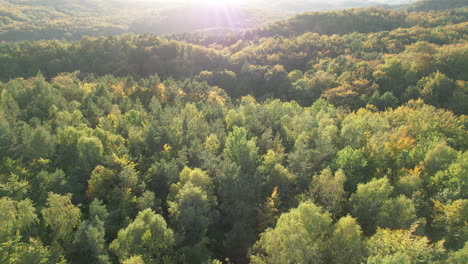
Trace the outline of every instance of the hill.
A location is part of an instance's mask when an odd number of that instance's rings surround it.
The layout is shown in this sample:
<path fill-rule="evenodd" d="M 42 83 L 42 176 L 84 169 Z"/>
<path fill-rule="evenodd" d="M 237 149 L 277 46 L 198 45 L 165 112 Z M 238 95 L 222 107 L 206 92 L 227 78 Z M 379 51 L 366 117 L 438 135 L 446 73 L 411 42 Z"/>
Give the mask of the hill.
<path fill-rule="evenodd" d="M 274 22 L 258 28 L 242 30 L 237 32 L 230 32 L 223 34 L 208 32 L 202 32 L 178 34 L 168 36 L 173 39 L 186 41 L 191 43 L 207 45 L 213 44 L 226 45 L 232 45 L 241 40 L 257 40 L 263 37 L 287 36 L 297 36 L 309 32 L 331 35 L 334 34 L 348 34 L 354 32 L 366 33 L 393 30 L 400 27 L 405 28 L 416 26 L 420 26 L 426 28 L 430 28 L 443 25 L 456 24 L 468 21 L 468 8 L 461 8 L 448 11 L 430 12 L 408 12 L 401 10 L 388 10 L 380 8 L 358 8 L 354 9 L 337 10 L 320 12 L 307 12 L 294 15 L 287 19 Z"/>
<path fill-rule="evenodd" d="M 446 10 L 459 8 L 464 7 L 468 7 L 468 0 L 447 0 L 443 1 L 437 0 L 418 0 L 418 1 L 412 4 L 408 7 L 407 8 L 408 11 L 420 11 L 441 10 Z"/>
<path fill-rule="evenodd" d="M 225 5 L 213 4 L 201 4 L 197 5 L 191 4 L 165 8 L 150 11 L 133 21 L 129 26 L 129 31 L 135 33 L 150 33 L 159 35 L 172 34 L 202 30 L 222 29 L 235 30 L 258 27 L 285 16 L 278 13 L 267 12 L 259 9 L 226 4 Z"/>
<path fill-rule="evenodd" d="M 81 0 L 67 1 L 45 0 L 0 0 L 0 40 L 6 41 L 52 39 L 77 40 L 86 35 L 91 36 L 107 36 L 131 32 L 136 33 L 171 34 L 198 31 L 236 31 L 247 28 L 257 28 L 276 20 L 283 19 L 295 13 L 314 10 L 344 9 L 343 8 L 381 5 L 388 6 L 402 1 L 378 1 L 374 2 L 364 1 L 332 1 L 325 4 L 321 1 L 309 0 L 299 1 L 292 4 L 288 1 L 271 2 L 262 0 L 219 3 L 198 1 L 154 1 L 140 0 L 136 1 L 118 0 Z"/>

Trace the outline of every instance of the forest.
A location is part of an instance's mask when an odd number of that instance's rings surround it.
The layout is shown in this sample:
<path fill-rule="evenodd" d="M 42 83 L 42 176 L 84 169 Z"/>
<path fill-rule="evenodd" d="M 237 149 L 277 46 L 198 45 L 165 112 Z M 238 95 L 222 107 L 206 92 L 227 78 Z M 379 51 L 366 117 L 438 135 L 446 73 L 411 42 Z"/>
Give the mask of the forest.
<path fill-rule="evenodd" d="M 83 36 L 108 36 L 127 33 L 171 34 L 198 31 L 217 33 L 236 32 L 243 29 L 256 28 L 274 21 L 284 19 L 293 14 L 308 11 L 319 11 L 357 7 L 376 6 L 390 9 L 399 7 L 399 4 L 415 0 L 376 0 L 372 1 L 364 0 L 329 0 L 325 3 L 321 0 L 297 0 L 293 1 L 283 0 L 270 1 L 264 0 L 130 0 L 0 0 L 0 39 L 9 41 L 54 39 L 79 41 Z M 424 4 L 414 8 L 418 10 L 424 8 L 430 11 L 431 7 Z"/>
<path fill-rule="evenodd" d="M 468 260 L 468 6 L 465 1 L 422 0 L 396 10 L 372 7 L 300 13 L 279 21 L 231 32 L 193 31 L 165 35 L 141 34 L 119 32 L 67 39 L 33 40 L 38 32 L 34 29 L 21 35 L 6 30 L 14 39 L 0 37 L 0 263 L 11 264 L 149 264 L 158 263 L 245 264 L 321 263 L 354 264 L 466 264 Z M 80 9 L 75 1 L 65 2 L 80 12 L 99 12 L 99 1 L 86 0 L 90 9 Z M 30 0 L 23 0 L 24 5 L 45 10 Z M 76 29 L 88 31 L 76 23 Z"/>

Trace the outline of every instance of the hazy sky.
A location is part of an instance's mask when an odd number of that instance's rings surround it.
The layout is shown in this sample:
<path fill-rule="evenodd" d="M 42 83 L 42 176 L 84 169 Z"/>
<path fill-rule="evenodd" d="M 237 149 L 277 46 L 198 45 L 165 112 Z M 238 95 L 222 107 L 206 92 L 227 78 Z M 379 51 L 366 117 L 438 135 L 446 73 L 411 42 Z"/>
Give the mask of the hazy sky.
<path fill-rule="evenodd" d="M 149 2 L 184 3 L 205 2 L 216 3 L 245 3 L 266 2 L 270 2 L 274 3 L 277 1 L 271 0 L 136 0 L 137 1 L 145 2 Z M 291 3 L 299 2 L 303 3 L 307 2 L 314 3 L 332 3 L 330 2 L 337 3 L 335 2 L 342 3 L 351 2 L 355 3 L 358 2 L 383 3 L 396 4 L 407 3 L 417 1 L 415 0 L 296 0 L 298 1 L 292 0 L 287 1 Z M 135 0 L 129 0 L 125 0 L 131 2 L 135 2 Z M 284 3 L 287 0 L 283 0 Z"/>

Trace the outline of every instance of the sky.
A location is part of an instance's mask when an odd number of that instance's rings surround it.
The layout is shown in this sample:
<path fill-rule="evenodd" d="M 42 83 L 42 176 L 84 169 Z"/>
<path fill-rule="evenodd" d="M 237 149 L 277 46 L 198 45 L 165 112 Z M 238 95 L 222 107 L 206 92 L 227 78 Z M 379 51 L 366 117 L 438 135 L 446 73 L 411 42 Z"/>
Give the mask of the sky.
<path fill-rule="evenodd" d="M 242 4 L 259 2 L 263 2 L 263 3 L 272 1 L 274 4 L 275 0 L 138 0 L 136 1 L 148 2 L 155 2 L 178 3 L 198 3 L 202 2 L 209 3 L 217 3 Z M 378 3 L 399 4 L 413 2 L 416 0 L 298 0 L 296 1 L 292 0 L 287 1 L 291 3 L 297 2 L 324 3 L 336 2 L 340 3 L 353 2 L 369 2 Z M 129 1 L 134 1 L 136 0 L 126 0 Z M 283 2 L 285 1 L 287 0 L 283 0 Z"/>

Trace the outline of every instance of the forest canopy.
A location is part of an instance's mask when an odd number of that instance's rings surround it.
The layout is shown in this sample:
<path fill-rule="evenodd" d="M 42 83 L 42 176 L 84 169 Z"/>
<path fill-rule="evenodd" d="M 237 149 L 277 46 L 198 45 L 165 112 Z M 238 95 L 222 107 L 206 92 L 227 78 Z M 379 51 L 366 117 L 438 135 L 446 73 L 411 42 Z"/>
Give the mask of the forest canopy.
<path fill-rule="evenodd" d="M 226 34 L 200 31 L 164 36 L 131 33 L 108 36 L 98 30 L 95 35 L 83 37 L 72 26 L 64 31 L 71 34 L 71 38 L 31 41 L 40 30 L 32 29 L 24 35 L 8 33 L 22 41 L 0 42 L 0 263 L 13 264 L 78 263 L 108 264 L 193 263 L 213 264 L 322 263 L 466 263 L 468 256 L 468 133 L 466 128 L 468 109 L 467 5 L 450 10 L 410 11 L 363 8 L 305 13 L 260 27 Z M 54 14 L 72 12 L 69 17 L 79 18 L 84 13 L 97 16 L 106 1 L 60 1 Z M 13 1 L 44 12 L 59 1 L 28 1 Z M 22 14 L 7 6 L 0 16 L 23 19 Z M 52 33 L 43 38 L 62 38 Z M 72 21 L 78 30 L 89 31 Z M 419 1 L 414 7 L 431 1 Z"/>

